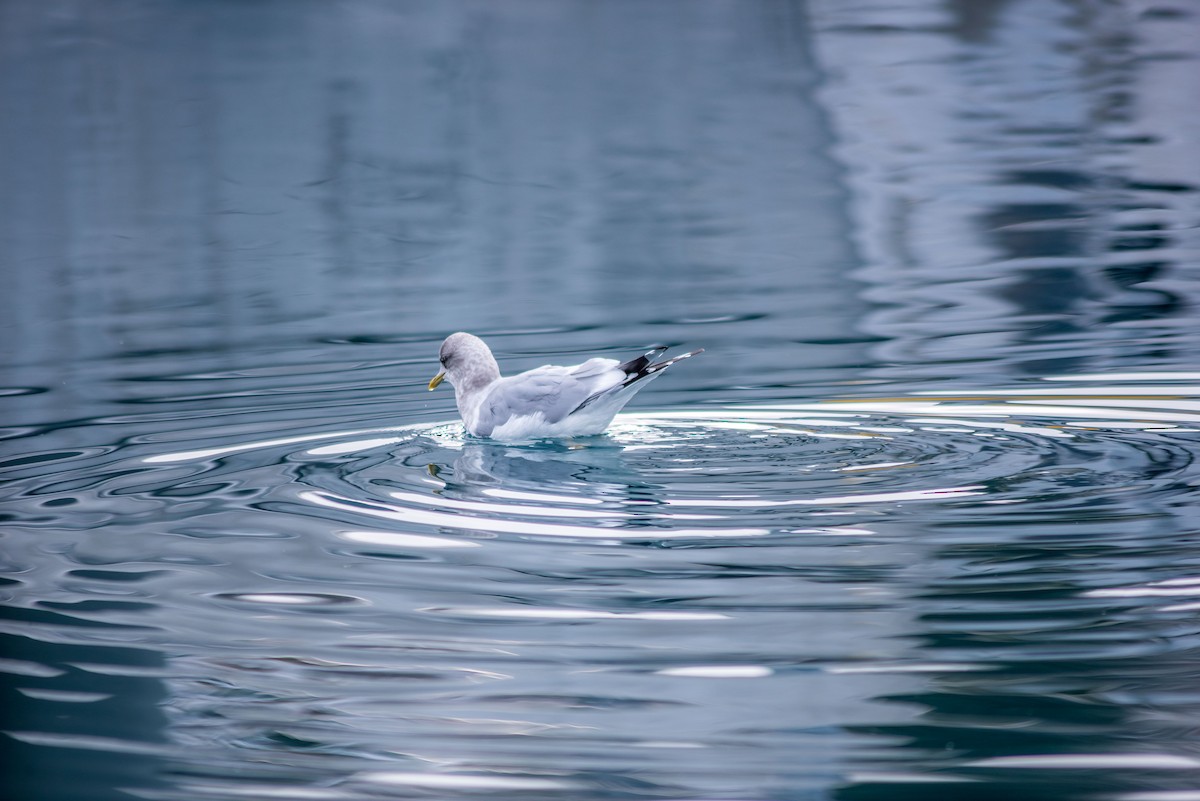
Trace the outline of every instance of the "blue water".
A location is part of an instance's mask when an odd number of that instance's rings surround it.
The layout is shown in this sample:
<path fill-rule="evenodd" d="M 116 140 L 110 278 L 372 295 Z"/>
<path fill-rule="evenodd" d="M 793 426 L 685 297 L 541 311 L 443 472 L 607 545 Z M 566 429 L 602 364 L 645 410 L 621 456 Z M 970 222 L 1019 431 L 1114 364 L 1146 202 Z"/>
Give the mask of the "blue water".
<path fill-rule="evenodd" d="M 419 2 L 279 0 L 251 3 L 58 0 L 0 5 L 0 337 L 0 726 L 6 799 L 658 799 L 674 801 L 1094 799 L 1106 801 L 1191 801 L 1200 795 L 1200 653 L 1200 285 L 1200 107 L 1193 100 L 1200 50 L 1200 15 L 1190 2 L 904 1 Z M 442 337 L 462 328 L 485 337 L 507 372 L 664 345 L 707 349 L 650 385 L 602 437 L 510 447 L 464 436 L 449 391 L 426 392 Z"/>

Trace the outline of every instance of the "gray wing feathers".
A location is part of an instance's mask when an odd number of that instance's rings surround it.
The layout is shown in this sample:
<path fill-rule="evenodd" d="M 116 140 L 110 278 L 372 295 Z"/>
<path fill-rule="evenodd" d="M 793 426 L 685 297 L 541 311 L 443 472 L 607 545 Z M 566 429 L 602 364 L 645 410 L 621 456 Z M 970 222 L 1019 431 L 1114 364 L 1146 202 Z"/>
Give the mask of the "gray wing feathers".
<path fill-rule="evenodd" d="M 553 369 L 566 369 L 573 376 L 580 379 L 602 375 L 619 367 L 619 362 L 615 359 L 596 357 L 572 368 L 550 368 Z"/>
<path fill-rule="evenodd" d="M 617 360 L 597 358 L 573 367 L 546 366 L 497 381 L 481 404 L 478 427 L 482 436 L 488 436 L 495 427 L 512 418 L 541 413 L 547 422 L 557 423 L 579 407 L 591 394 L 619 384 L 625 375 L 616 369 Z"/>

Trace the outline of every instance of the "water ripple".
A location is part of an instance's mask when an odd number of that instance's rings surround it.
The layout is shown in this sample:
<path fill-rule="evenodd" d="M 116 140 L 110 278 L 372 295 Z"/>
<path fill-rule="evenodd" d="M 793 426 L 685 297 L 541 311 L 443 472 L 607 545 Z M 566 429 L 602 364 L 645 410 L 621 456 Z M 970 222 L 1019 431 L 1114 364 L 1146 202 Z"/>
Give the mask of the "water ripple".
<path fill-rule="evenodd" d="M 828 748 L 850 756 L 862 782 L 962 783 L 1055 770 L 1191 768 L 1186 754 L 1133 754 L 1109 725 L 1130 693 L 1152 700 L 1158 718 L 1128 725 L 1188 728 L 1200 697 L 1191 687 L 1200 565 L 1191 517 L 1200 487 L 1195 461 L 1200 393 L 1183 380 L 1162 386 L 1114 380 L 1106 386 L 1061 386 L 816 403 L 696 408 L 622 415 L 607 436 L 515 446 L 468 438 L 457 421 L 331 429 L 309 426 L 179 430 L 110 447 L 29 454 L 10 463 L 4 492 L 9 596 L 0 629 L 56 646 L 85 643 L 112 658 L 46 664 L 14 657 L 1 663 L 29 704 L 120 703 L 122 680 L 161 682 L 168 730 L 163 744 L 55 730 L 12 732 L 15 740 L 40 746 L 160 756 L 191 772 L 196 795 L 250 795 L 283 774 L 321 782 L 317 797 L 400 794 L 597 795 L 622 752 L 633 796 L 668 797 L 719 762 L 735 787 L 804 746 L 800 774 L 820 775 Z M 1081 730 L 1105 748 L 1083 755 L 1039 747 Z M 79 694 L 82 673 L 115 682 Z"/>

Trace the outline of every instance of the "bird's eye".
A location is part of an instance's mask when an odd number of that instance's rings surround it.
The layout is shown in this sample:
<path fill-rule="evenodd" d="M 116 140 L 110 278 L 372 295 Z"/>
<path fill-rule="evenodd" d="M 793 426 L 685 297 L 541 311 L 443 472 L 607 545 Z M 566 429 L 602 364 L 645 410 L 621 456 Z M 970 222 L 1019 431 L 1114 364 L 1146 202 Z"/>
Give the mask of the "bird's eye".
<path fill-rule="evenodd" d="M 448 359 L 448 357 L 444 357 L 444 356 L 440 358 L 440 362 L 443 367 L 447 366 Z"/>

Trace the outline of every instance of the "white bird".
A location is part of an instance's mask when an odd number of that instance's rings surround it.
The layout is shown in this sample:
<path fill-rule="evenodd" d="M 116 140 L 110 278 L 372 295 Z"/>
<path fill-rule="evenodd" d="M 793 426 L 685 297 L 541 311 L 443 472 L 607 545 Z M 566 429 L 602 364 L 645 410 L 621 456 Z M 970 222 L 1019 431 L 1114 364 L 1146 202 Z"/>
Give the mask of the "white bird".
<path fill-rule="evenodd" d="M 465 427 L 471 434 L 504 442 L 528 441 L 535 439 L 595 435 L 604 431 L 617 413 L 646 383 L 672 364 L 703 352 L 699 349 L 668 360 L 652 361 L 667 349 L 659 347 L 626 362 L 597 357 L 575 366 L 547 365 L 509 377 L 502 377 L 498 365 L 489 348 L 479 337 L 460 331 L 447 337 L 441 345 L 439 356 L 443 369 L 428 383 L 431 392 L 445 379 L 455 387 L 457 405 Z"/>

